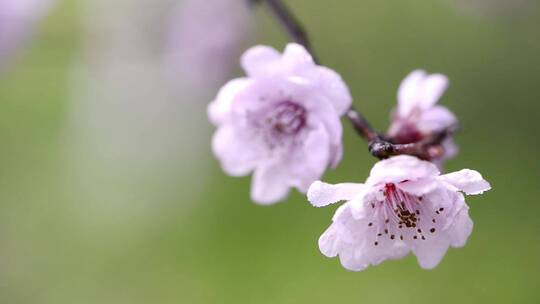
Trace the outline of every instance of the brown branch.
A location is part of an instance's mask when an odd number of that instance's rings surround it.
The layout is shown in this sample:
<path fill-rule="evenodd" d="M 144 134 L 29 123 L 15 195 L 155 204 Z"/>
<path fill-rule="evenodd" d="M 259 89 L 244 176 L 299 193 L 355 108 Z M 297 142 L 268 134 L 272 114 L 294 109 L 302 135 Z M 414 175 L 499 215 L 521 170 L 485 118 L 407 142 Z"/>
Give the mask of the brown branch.
<path fill-rule="evenodd" d="M 380 135 L 375 131 L 373 129 L 365 117 L 358 111 L 357 111 L 352 105 L 345 114 L 348 119 L 356 131 L 365 139 L 370 142 L 380 137 Z"/>
<path fill-rule="evenodd" d="M 345 115 L 359 135 L 367 141 L 370 153 L 377 158 L 382 159 L 397 155 L 404 154 L 412 155 L 427 160 L 439 157 L 443 152 L 441 145 L 442 141 L 456 131 L 454 127 L 429 135 L 419 142 L 406 144 L 396 144 L 385 138 L 373 129 L 368 121 L 361 113 L 351 106 Z M 303 28 L 298 20 L 285 4 L 280 0 L 248 0 L 252 3 L 265 2 L 271 11 L 284 28 L 292 40 L 304 46 L 317 63 L 316 56 L 312 47 L 306 31 Z"/>
<path fill-rule="evenodd" d="M 375 139 L 369 143 L 369 150 L 371 154 L 380 159 L 382 159 L 397 155 L 405 154 L 412 155 L 425 160 L 431 160 L 440 157 L 444 152 L 442 145 L 443 141 L 457 131 L 457 124 L 439 132 L 435 132 L 427 136 L 419 142 L 404 144 L 394 144 L 387 140 L 379 138 Z"/>
<path fill-rule="evenodd" d="M 315 53 L 311 46 L 309 38 L 303 27 L 288 7 L 280 0 L 258 0 L 265 2 L 271 11 L 285 29 L 292 40 L 304 46 L 311 55 L 315 62 L 317 62 Z M 365 117 L 352 106 L 345 114 L 357 132 L 365 139 L 369 142 L 378 137 L 378 134 L 374 131 Z"/>
<path fill-rule="evenodd" d="M 310 54 L 315 62 L 319 62 L 316 58 L 315 54 L 311 46 L 311 43 L 307 33 L 289 8 L 280 0 L 262 0 L 267 4 L 271 11 L 274 15 L 281 23 L 293 41 L 301 45 L 303 45 Z"/>

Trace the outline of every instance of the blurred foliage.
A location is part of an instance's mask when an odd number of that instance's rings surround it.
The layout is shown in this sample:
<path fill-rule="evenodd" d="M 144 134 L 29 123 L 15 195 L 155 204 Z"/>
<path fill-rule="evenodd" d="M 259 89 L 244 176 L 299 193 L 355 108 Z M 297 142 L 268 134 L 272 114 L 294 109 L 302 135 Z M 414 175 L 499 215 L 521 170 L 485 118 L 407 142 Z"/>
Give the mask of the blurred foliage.
<path fill-rule="evenodd" d="M 536 200 L 540 195 L 538 123 L 540 119 L 540 10 L 536 4 L 519 14 L 500 17 L 469 14 L 453 6 L 451 0 L 357 1 L 288 0 L 309 31 L 322 62 L 340 72 L 350 86 L 356 104 L 378 128 L 385 128 L 400 80 L 415 67 L 448 74 L 452 86 L 440 102 L 455 112 L 464 126 L 457 138 L 462 154 L 448 164 L 448 169 L 475 168 L 491 182 L 494 189 L 481 197 L 468 198 L 476 229 L 463 249 L 451 249 L 440 265 L 432 271 L 421 270 L 413 257 L 385 263 L 360 273 L 345 272 L 336 259 L 327 259 L 318 252 L 317 238 L 329 224 L 334 209 L 312 209 L 301 194 L 293 193 L 288 201 L 266 208 L 249 202 L 249 178 L 226 178 L 208 149 L 200 152 L 201 163 L 211 163 L 207 179 L 201 181 L 202 194 L 180 184 L 169 197 L 172 205 L 191 205 L 191 209 L 171 208 L 145 213 L 114 213 L 113 207 L 96 214 L 92 221 L 81 221 L 81 212 L 100 197 L 82 197 L 71 188 L 65 164 L 71 156 L 63 149 L 71 97 L 73 65 L 78 54 L 82 33 L 76 1 L 63 0 L 16 61 L 16 65 L 0 77 L 0 217 L 0 303 L 341 303 L 539 303 L 540 295 L 537 287 L 540 270 L 540 205 Z M 327 173 L 326 181 L 364 181 L 374 161 L 366 152 L 366 144 L 345 125 L 345 158 L 337 170 Z M 282 48 L 287 39 L 262 7 L 255 11 L 259 20 L 258 42 Z M 199 135 L 210 137 L 210 126 Z"/>

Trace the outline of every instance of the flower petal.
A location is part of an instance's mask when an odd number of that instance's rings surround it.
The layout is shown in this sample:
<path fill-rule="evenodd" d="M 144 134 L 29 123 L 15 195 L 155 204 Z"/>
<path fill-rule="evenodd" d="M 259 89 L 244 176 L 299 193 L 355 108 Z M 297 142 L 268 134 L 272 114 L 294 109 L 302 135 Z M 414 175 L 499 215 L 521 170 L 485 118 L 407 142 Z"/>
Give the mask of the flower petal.
<path fill-rule="evenodd" d="M 241 64 L 247 75 L 252 76 L 264 75 L 268 70 L 273 65 L 281 59 L 281 55 L 278 51 L 273 48 L 268 46 L 261 46 L 255 46 L 249 49 L 242 55 L 241 60 Z"/>
<path fill-rule="evenodd" d="M 339 233 L 337 225 L 331 224 L 327 229 L 320 237 L 318 241 L 319 248 L 322 254 L 328 257 L 335 257 L 340 252 L 341 242 L 339 239 Z"/>
<path fill-rule="evenodd" d="M 452 138 L 447 138 L 442 142 L 442 146 L 444 150 L 444 153 L 442 159 L 449 159 L 454 157 L 458 154 L 459 150 L 459 148 Z"/>
<path fill-rule="evenodd" d="M 398 188 L 406 192 L 415 196 L 421 196 L 433 190 L 437 187 L 438 183 L 435 179 L 431 179 L 422 179 L 414 181 L 408 181 L 395 184 Z"/>
<path fill-rule="evenodd" d="M 437 266 L 440 262 L 446 253 L 449 246 L 449 240 L 443 236 L 438 236 L 440 237 L 433 238 L 417 243 L 413 250 L 414 253 L 420 266 L 425 269 L 431 269 Z"/>
<path fill-rule="evenodd" d="M 298 68 L 301 67 L 314 67 L 315 65 L 312 57 L 306 49 L 302 45 L 295 43 L 288 43 L 284 51 L 282 59 L 285 66 L 293 67 L 293 66 Z"/>
<path fill-rule="evenodd" d="M 235 116 L 244 117 L 254 113 L 259 112 L 263 109 L 270 110 L 277 104 L 286 101 L 291 101 L 299 104 L 305 107 L 307 111 L 311 114 L 311 110 L 306 103 L 315 103 L 309 99 L 309 93 L 313 91 L 313 87 L 305 83 L 304 79 L 297 77 L 270 77 L 262 76 L 254 80 L 252 78 L 252 83 L 244 89 L 239 92 L 235 99 L 233 109 Z M 315 101 L 325 100 L 322 98 Z M 340 120 L 336 116 L 335 120 Z M 332 108 L 329 104 L 327 107 Z"/>
<path fill-rule="evenodd" d="M 380 161 L 375 164 L 370 173 L 367 183 L 374 184 L 383 182 L 392 183 L 397 183 L 405 181 L 413 181 L 425 178 L 431 178 L 439 175 L 439 170 L 435 165 L 429 162 L 421 160 L 415 157 L 407 155 L 401 155 L 393 157 Z"/>
<path fill-rule="evenodd" d="M 368 197 L 370 189 L 372 192 L 373 190 L 367 186 L 365 186 L 354 198 L 349 200 L 348 204 L 352 215 L 354 219 L 359 220 L 363 220 L 373 215 L 369 214 L 369 208 L 366 207 L 366 197 Z"/>
<path fill-rule="evenodd" d="M 223 125 L 216 130 L 212 139 L 212 148 L 215 155 L 219 160 L 224 171 L 231 176 L 241 176 L 246 175 L 255 168 L 258 155 L 256 150 L 251 143 L 246 141 L 244 137 L 240 135 L 236 129 L 230 125 Z"/>
<path fill-rule="evenodd" d="M 419 119 L 417 123 L 417 127 L 424 133 L 428 133 L 445 129 L 457 123 L 457 119 L 454 114 L 445 107 L 441 106 L 434 106 L 422 112 Z"/>
<path fill-rule="evenodd" d="M 424 70 L 415 70 L 408 75 L 402 82 L 398 90 L 398 115 L 401 117 L 406 117 L 412 114 L 415 109 L 426 110 L 434 105 L 442 95 L 448 86 L 448 81 L 447 77 L 441 74 L 434 74 L 428 75 Z"/>
<path fill-rule="evenodd" d="M 350 107 L 352 103 L 352 98 L 349 89 L 340 75 L 333 70 L 329 68 L 321 66 L 317 66 L 312 69 L 307 70 L 304 76 L 311 81 L 316 89 L 318 94 L 325 96 L 336 111 L 339 116 L 343 115 Z"/>
<path fill-rule="evenodd" d="M 311 124 L 322 122 L 327 130 L 330 137 L 330 141 L 335 145 L 341 145 L 342 143 L 343 126 L 340 120 L 340 117 L 330 102 L 323 96 L 313 96 L 303 103 L 311 114 L 309 118 Z"/>
<path fill-rule="evenodd" d="M 464 169 L 459 171 L 446 174 L 439 177 L 442 180 L 448 183 L 467 194 L 472 195 L 480 194 L 491 189 L 490 184 L 484 179 L 480 173 L 474 170 Z"/>
<path fill-rule="evenodd" d="M 266 164 L 256 169 L 253 175 L 251 187 L 251 197 L 254 202 L 265 205 L 272 204 L 286 198 L 290 190 L 288 173 L 286 168 L 278 164 Z"/>
<path fill-rule="evenodd" d="M 213 124 L 218 125 L 225 122 L 229 117 L 231 111 L 231 107 L 234 100 L 238 93 L 245 89 L 252 81 L 247 78 L 238 78 L 230 81 L 221 88 L 217 95 L 216 99 L 210 103 L 207 110 L 209 119 Z"/>
<path fill-rule="evenodd" d="M 331 151 L 330 153 L 331 157 L 330 162 L 330 168 L 335 169 L 342 159 L 343 155 L 343 146 L 341 142 L 339 143 L 335 143 L 330 146 Z"/>
<path fill-rule="evenodd" d="M 309 188 L 307 195 L 308 199 L 313 206 L 317 207 L 321 207 L 329 205 L 337 202 L 343 200 L 351 200 L 365 188 L 365 184 L 349 183 L 343 183 L 334 185 L 326 183 L 319 181 L 315 181 Z"/>
<path fill-rule="evenodd" d="M 450 245 L 453 247 L 462 247 L 465 245 L 468 238 L 472 232 L 473 228 L 473 222 L 468 213 L 468 208 L 465 204 L 455 217 L 453 222 L 448 231 L 449 236 L 451 241 Z"/>
<path fill-rule="evenodd" d="M 362 251 L 362 247 L 353 246 L 349 245 L 344 247 L 346 249 L 342 249 L 339 255 L 341 265 L 346 269 L 353 271 L 361 271 L 367 268 L 370 264 L 369 260 L 365 256 Z"/>
<path fill-rule="evenodd" d="M 440 74 L 431 74 L 423 81 L 422 85 L 422 89 L 420 101 L 421 103 L 420 105 L 421 109 L 427 109 L 431 107 L 436 104 L 438 100 L 446 90 L 449 82 L 447 76 Z"/>
<path fill-rule="evenodd" d="M 345 269 L 355 271 L 360 271 L 369 266 L 369 261 L 364 253 L 364 247 L 362 243 L 363 237 L 363 229 L 357 229 L 360 221 L 354 221 L 349 210 L 350 205 L 347 203 L 337 209 L 333 218 L 333 222 L 329 228 L 323 233 L 319 239 L 319 246 L 321 253 L 328 257 L 334 257 L 338 255 L 341 263 Z"/>
<path fill-rule="evenodd" d="M 294 154 L 290 160 L 288 165 L 289 171 L 295 178 L 295 185 L 299 191 L 305 193 L 312 183 L 316 180 L 321 178 L 332 159 L 329 135 L 321 122 L 315 129 L 309 131 L 301 149 L 296 149 Z"/>
<path fill-rule="evenodd" d="M 410 115 L 414 108 L 416 108 L 419 102 L 419 91 L 421 90 L 421 86 L 422 82 L 427 75 L 425 71 L 421 70 L 415 70 L 408 75 L 401 83 L 399 88 L 397 97 L 398 99 L 398 103 L 397 114 L 401 117 L 406 117 Z"/>

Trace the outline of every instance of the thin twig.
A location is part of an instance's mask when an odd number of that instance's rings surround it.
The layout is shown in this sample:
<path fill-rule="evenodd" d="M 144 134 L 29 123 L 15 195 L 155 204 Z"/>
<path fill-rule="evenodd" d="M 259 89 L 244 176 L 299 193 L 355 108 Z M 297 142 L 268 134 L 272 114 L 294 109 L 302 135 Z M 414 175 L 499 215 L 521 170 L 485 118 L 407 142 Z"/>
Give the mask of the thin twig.
<path fill-rule="evenodd" d="M 389 157 L 403 154 L 412 155 L 425 160 L 431 160 L 435 158 L 439 158 L 444 152 L 442 145 L 442 142 L 457 131 L 457 125 L 455 125 L 438 132 L 435 132 L 427 136 L 419 142 L 404 144 L 394 144 L 386 140 L 379 138 L 375 139 L 369 143 L 369 150 L 372 155 L 380 159 L 384 159 Z"/>
<path fill-rule="evenodd" d="M 311 55 L 314 61 L 317 62 L 316 56 L 312 48 L 310 40 L 307 33 L 303 28 L 300 23 L 292 13 L 290 9 L 280 0 L 264 0 L 267 4 L 271 11 L 284 27 L 293 41 L 297 42 L 298 44 L 303 45 L 306 49 Z"/>
<path fill-rule="evenodd" d="M 285 29 L 292 40 L 304 46 L 311 55 L 315 62 L 317 62 L 315 53 L 311 46 L 310 40 L 306 32 L 298 20 L 281 0 L 264 0 L 272 12 L 280 22 Z M 366 118 L 358 111 L 353 106 L 346 112 L 346 116 L 349 120 L 357 132 L 365 139 L 369 142 L 380 136 L 372 129 L 372 128 Z"/>
<path fill-rule="evenodd" d="M 345 115 L 358 133 L 362 137 L 369 143 L 369 150 L 372 155 L 380 159 L 402 154 L 414 155 L 422 159 L 430 160 L 439 156 L 443 153 L 441 145 L 442 141 L 453 133 L 456 128 L 449 128 L 440 132 L 433 133 L 417 143 L 401 144 L 395 144 L 374 130 L 364 116 L 352 106 Z M 304 46 L 311 55 L 314 61 L 317 62 L 315 53 L 311 46 L 307 33 L 303 28 L 300 23 L 288 7 L 280 0 L 248 0 L 252 3 L 263 2 L 267 4 L 271 11 L 285 29 L 292 40 Z"/>
<path fill-rule="evenodd" d="M 375 131 L 373 129 L 365 117 L 358 111 L 352 106 L 351 106 L 345 115 L 358 133 L 369 142 L 370 142 L 381 136 Z"/>

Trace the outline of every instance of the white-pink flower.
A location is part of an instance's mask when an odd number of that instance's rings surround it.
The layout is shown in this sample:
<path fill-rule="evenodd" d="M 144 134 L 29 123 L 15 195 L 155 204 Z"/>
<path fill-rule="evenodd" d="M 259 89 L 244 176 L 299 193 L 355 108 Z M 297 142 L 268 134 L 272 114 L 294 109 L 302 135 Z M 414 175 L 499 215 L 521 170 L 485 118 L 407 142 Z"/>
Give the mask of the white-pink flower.
<path fill-rule="evenodd" d="M 449 85 L 447 77 L 441 74 L 428 74 L 422 70 L 415 70 L 406 77 L 402 82 L 399 88 L 397 97 L 398 101 L 397 107 L 392 116 L 392 122 L 387 135 L 396 143 L 402 144 L 418 142 L 426 136 L 435 132 L 438 132 L 457 124 L 457 120 L 454 114 L 444 107 L 436 104 Z M 442 144 L 444 150 L 442 155 L 437 159 L 433 160 L 440 164 L 440 161 L 453 157 L 457 154 L 457 147 L 449 136 Z"/>
<path fill-rule="evenodd" d="M 326 169 L 337 165 L 342 155 L 342 127 L 340 118 L 351 105 L 351 97 L 348 88 L 339 75 L 331 69 L 315 64 L 309 53 L 300 45 L 293 43 L 287 45 L 283 54 L 268 46 L 255 46 L 244 53 L 241 62 L 248 77 L 232 80 L 223 87 L 208 108 L 209 118 L 218 128 L 213 138 L 212 147 L 225 172 L 233 176 L 242 176 L 253 172 L 251 196 L 256 203 L 268 204 L 284 199 L 292 186 L 305 193 L 311 183 L 320 178 Z"/>
<path fill-rule="evenodd" d="M 388 259 L 401 259 L 411 251 L 416 257 L 421 267 L 429 269 L 435 267 L 440 261 L 449 247 L 463 247 L 473 229 L 473 223 L 469 216 L 463 193 L 471 195 L 480 194 L 490 189 L 489 183 L 476 171 L 465 169 L 457 172 L 441 175 L 435 164 L 405 155 L 401 155 L 378 162 L 373 168 L 365 184 L 341 184 L 331 185 L 318 181 L 312 184 L 307 195 L 310 202 L 315 206 L 320 207 L 343 200 L 348 201 L 337 210 L 332 223 L 319 239 L 319 246 L 322 253 L 329 257 L 339 256 L 342 265 L 349 270 L 360 271 L 371 265 L 376 265 Z"/>

